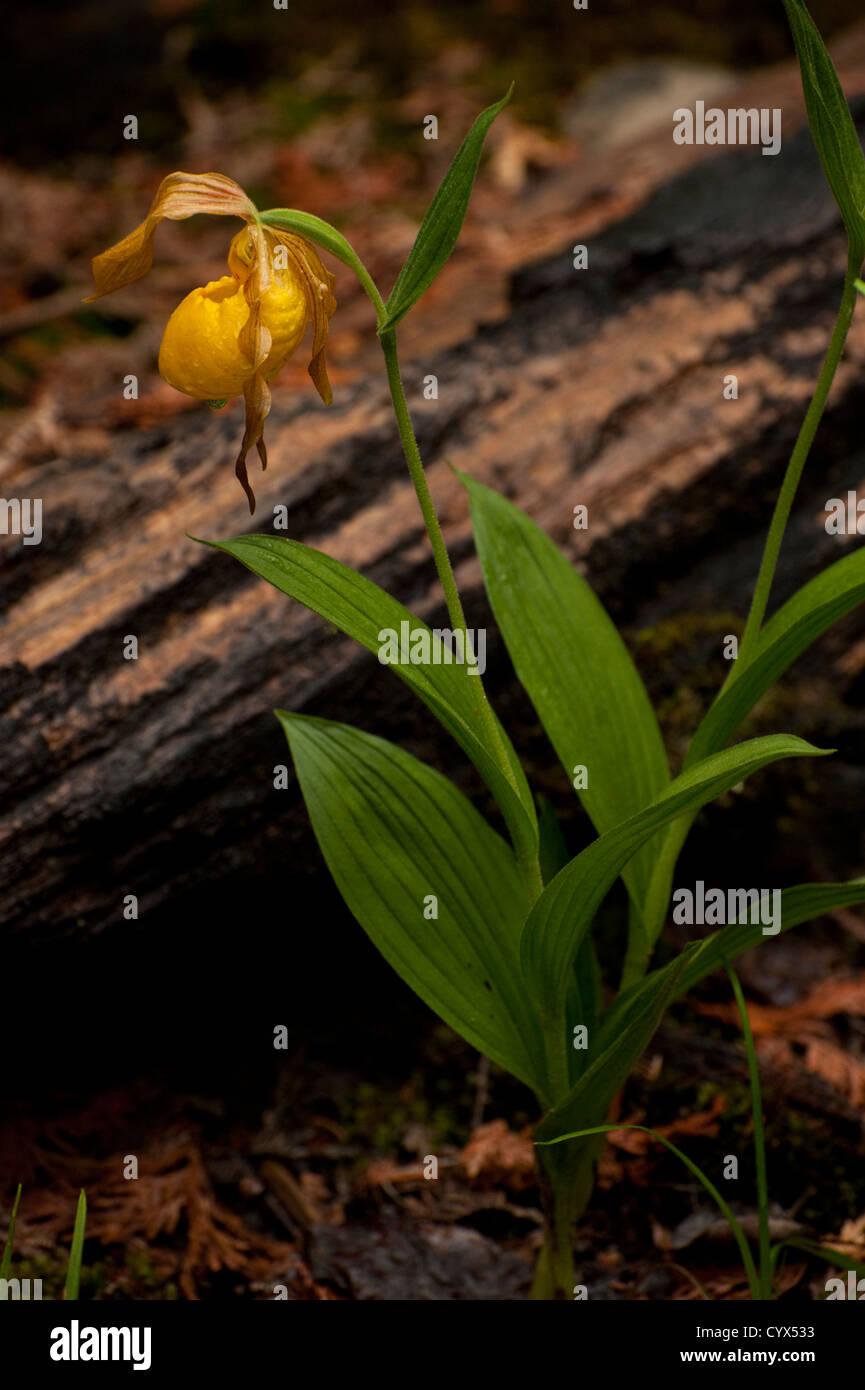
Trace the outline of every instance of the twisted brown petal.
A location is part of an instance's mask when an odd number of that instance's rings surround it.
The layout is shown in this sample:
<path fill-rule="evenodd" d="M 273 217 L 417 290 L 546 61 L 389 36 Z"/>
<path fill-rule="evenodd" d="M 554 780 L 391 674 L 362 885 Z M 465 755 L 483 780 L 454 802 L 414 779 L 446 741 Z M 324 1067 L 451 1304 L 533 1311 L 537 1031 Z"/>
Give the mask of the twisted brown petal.
<path fill-rule="evenodd" d="M 312 353 L 308 371 L 321 398 L 326 405 L 332 404 L 333 396 L 327 372 L 325 355 L 329 328 L 329 321 L 338 306 L 334 295 L 335 277 L 324 267 L 313 246 L 303 238 L 269 227 L 267 231 L 285 246 L 297 269 L 306 299 L 308 315 L 313 327 Z"/>
<path fill-rule="evenodd" d="M 251 514 L 254 514 L 256 502 L 254 493 L 248 479 L 246 460 L 250 449 L 255 445 L 261 460 L 263 472 L 267 467 L 267 453 L 263 438 L 263 425 L 271 407 L 271 393 L 262 372 L 257 370 L 244 387 L 244 398 L 246 409 L 246 422 L 244 435 L 235 468 L 236 475 L 248 499 Z"/>
<path fill-rule="evenodd" d="M 143 277 L 151 269 L 153 237 L 162 219 L 183 220 L 199 212 L 221 215 L 234 215 L 254 223 L 257 209 L 239 185 L 227 176 L 217 173 L 195 174 L 176 172 L 162 180 L 146 218 L 137 228 L 118 243 L 92 260 L 92 268 L 96 290 L 84 302 L 90 302 Z"/>
<path fill-rule="evenodd" d="M 246 427 L 235 470 L 249 502 L 251 514 L 255 509 L 255 496 L 248 479 L 247 458 L 252 446 L 256 446 L 264 470 L 267 466 L 267 455 L 263 437 L 264 422 L 271 408 L 271 393 L 261 368 L 271 350 L 272 336 L 260 321 L 260 299 L 271 283 L 270 238 L 284 245 L 294 264 L 305 298 L 308 318 L 313 324 L 312 358 L 309 367 L 311 377 L 325 403 L 332 404 L 332 392 L 327 375 L 325 356 L 330 317 L 336 309 L 334 294 L 335 278 L 325 269 L 314 250 L 304 239 L 255 224 L 249 226 L 246 241 L 240 236 L 234 238 L 229 257 L 230 268 L 239 279 L 245 274 L 242 287 L 251 311 L 238 339 L 240 349 L 254 370 L 244 389 Z"/>

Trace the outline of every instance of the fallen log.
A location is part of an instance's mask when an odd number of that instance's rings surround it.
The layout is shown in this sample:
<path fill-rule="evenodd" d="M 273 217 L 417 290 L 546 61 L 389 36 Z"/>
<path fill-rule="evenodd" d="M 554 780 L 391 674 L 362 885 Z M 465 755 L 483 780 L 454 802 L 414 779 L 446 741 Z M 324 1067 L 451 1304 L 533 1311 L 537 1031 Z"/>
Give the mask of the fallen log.
<path fill-rule="evenodd" d="M 259 511 L 251 525 L 232 470 L 242 406 L 218 416 L 196 411 L 144 430 L 114 429 L 108 457 L 57 454 L 14 471 L 15 495 L 43 498 L 43 544 L 29 549 L 4 536 L 4 615 L 0 682 L 4 772 L 0 811 L 0 894 L 11 971 L 38 974 L 48 999 L 116 974 L 116 1001 L 106 1027 L 122 1026 L 129 1011 L 180 1006 L 195 989 L 269 1028 L 271 1012 L 307 1009 L 305 976 L 328 969 L 336 954 L 385 979 L 341 907 L 317 852 L 295 782 L 277 791 L 273 769 L 290 760 L 271 711 L 277 705 L 356 723 L 395 739 L 446 770 L 489 811 L 489 801 L 454 746 L 376 661 L 230 560 L 191 541 L 269 529 L 284 507 L 290 534 L 355 566 L 430 620 L 444 617 L 431 561 L 379 372 L 343 388 L 327 413 L 310 396 L 276 399 L 268 430 L 271 468 L 255 480 Z M 507 313 L 424 359 L 414 334 L 406 378 L 422 451 L 472 623 L 490 627 L 489 691 L 540 786 L 570 816 L 576 844 L 588 833 L 495 636 L 473 551 L 464 494 L 448 463 L 502 489 L 564 545 L 629 635 L 678 757 L 710 691 L 705 669 L 719 679 L 721 637 L 745 611 L 775 493 L 824 352 L 842 282 L 844 241 L 806 130 L 770 159 L 753 150 L 716 154 L 660 186 L 641 208 L 588 238 L 588 270 L 574 270 L 571 245 L 514 274 Z M 794 841 L 752 800 L 723 854 L 757 854 L 783 874 L 862 872 L 861 806 L 865 789 L 865 628 L 854 614 L 802 661 L 785 685 L 785 727 L 842 749 L 814 804 L 803 795 L 809 774 L 767 774 L 776 812 L 793 796 Z M 861 486 L 865 469 L 860 433 L 865 332 L 857 321 L 796 507 L 778 576 L 779 599 L 842 551 L 823 526 L 825 500 Z M 355 972 L 348 968 L 332 1007 L 351 1006 Z M 573 530 L 574 506 L 587 507 L 589 528 Z M 439 397 L 423 399 L 422 379 L 434 373 Z M 704 835 L 699 852 L 721 858 Z"/>

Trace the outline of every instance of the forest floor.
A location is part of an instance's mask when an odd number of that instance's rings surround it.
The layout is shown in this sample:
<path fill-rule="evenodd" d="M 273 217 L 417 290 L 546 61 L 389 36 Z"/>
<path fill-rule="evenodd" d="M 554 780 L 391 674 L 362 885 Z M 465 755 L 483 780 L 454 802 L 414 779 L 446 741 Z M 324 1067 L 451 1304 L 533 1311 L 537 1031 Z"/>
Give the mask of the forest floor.
<path fill-rule="evenodd" d="M 167 1077 L 142 1079 L 46 1117 L 21 1106 L 0 1130 L 1 1178 L 6 1191 L 20 1173 L 28 1175 L 16 1225 L 16 1274 L 43 1279 L 44 1297 L 60 1297 L 78 1188 L 88 1192 L 88 1217 L 82 1297 L 98 1299 L 518 1299 L 527 1298 L 541 1221 L 533 1169 L 532 1098 L 516 1082 L 481 1060 L 441 1024 L 421 1032 L 407 1071 L 374 1081 L 369 1073 L 289 1056 L 275 1069 L 265 1098 L 229 1087 L 166 1099 Z M 758 948 L 739 962 L 760 1059 L 766 1119 L 772 1239 L 799 1235 L 865 1261 L 865 1170 L 862 1163 L 865 1094 L 865 932 L 861 919 L 843 914 L 773 942 L 770 974 Z M 725 1219 L 677 1158 L 650 1137 L 622 1129 L 609 1136 L 599 1161 L 595 1194 L 577 1235 L 577 1277 L 592 1299 L 748 1298 L 745 1272 Z M 725 980 L 712 979 L 675 1008 L 616 1102 L 613 1119 L 652 1126 L 718 1179 L 719 1154 L 738 1157 L 739 1179 L 721 1187 L 754 1245 L 757 1234 L 750 1091 L 739 1025 Z M 833 1270 L 823 1261 L 790 1250 L 776 1288 L 785 1300 L 821 1298 Z"/>

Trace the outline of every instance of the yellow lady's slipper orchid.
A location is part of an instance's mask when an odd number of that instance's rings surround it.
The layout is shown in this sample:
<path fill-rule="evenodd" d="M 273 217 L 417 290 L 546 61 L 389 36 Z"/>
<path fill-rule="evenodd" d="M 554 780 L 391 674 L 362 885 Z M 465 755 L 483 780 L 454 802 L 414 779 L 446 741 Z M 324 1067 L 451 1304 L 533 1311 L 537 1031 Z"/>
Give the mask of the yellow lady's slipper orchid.
<path fill-rule="evenodd" d="M 168 383 L 185 394 L 212 402 L 243 393 L 246 406 L 246 427 L 235 470 L 254 513 L 255 498 L 247 476 L 246 458 L 255 444 L 264 469 L 268 463 L 262 428 L 272 402 L 268 384 L 299 346 L 310 323 L 313 331 L 309 373 L 325 405 L 333 401 L 324 358 L 330 318 L 336 307 L 333 276 L 323 266 L 313 245 L 300 236 L 262 224 L 255 206 L 233 180 L 221 174 L 188 174 L 177 172 L 162 181 L 146 220 L 122 241 L 92 260 L 96 291 L 89 299 L 96 299 L 143 277 L 152 266 L 152 240 L 161 219 L 181 220 L 198 212 L 242 217 L 248 226 L 233 238 L 227 255 L 230 274 L 192 291 L 173 312 L 166 327 L 159 354 L 159 370 Z"/>

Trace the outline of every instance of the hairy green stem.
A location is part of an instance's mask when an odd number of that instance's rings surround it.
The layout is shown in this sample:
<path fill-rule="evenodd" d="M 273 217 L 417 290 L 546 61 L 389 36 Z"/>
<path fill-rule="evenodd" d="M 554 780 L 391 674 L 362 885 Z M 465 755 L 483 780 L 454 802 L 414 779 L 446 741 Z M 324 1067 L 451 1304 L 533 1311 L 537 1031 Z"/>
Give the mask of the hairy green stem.
<path fill-rule="evenodd" d="M 646 929 L 647 915 L 645 909 L 641 912 L 635 906 L 632 900 L 628 902 L 628 931 L 626 951 L 618 990 L 620 994 L 640 982 L 648 970 L 652 952 L 652 945 Z M 653 873 L 646 899 L 647 905 L 651 896 L 655 874 Z M 663 852 L 663 848 L 655 867 L 656 874 Z"/>
<path fill-rule="evenodd" d="M 545 1049 L 547 1085 L 553 1104 L 557 1104 L 565 1098 L 570 1088 L 570 1065 L 567 1035 L 565 1031 L 565 1018 L 557 1014 L 549 1014 L 543 1009 L 540 1017 Z"/>
<path fill-rule="evenodd" d="M 426 478 L 405 397 L 398 359 L 394 329 L 380 335 L 387 371 L 388 381 L 403 450 L 431 544 L 440 582 L 444 593 L 451 624 L 456 629 L 466 630 L 465 616 L 448 554 Z M 504 758 L 504 751 L 490 711 L 488 730 L 493 748 L 497 746 Z M 513 783 L 513 774 L 508 767 L 510 779 Z"/>
<path fill-rule="evenodd" d="M 777 562 L 796 491 L 838 367 L 852 319 L 857 293 L 855 282 L 860 267 L 851 255 L 848 261 L 843 293 L 836 323 L 814 394 L 806 414 L 790 459 L 776 504 L 735 669 L 736 674 L 741 674 L 750 650 L 759 634 L 765 615 Z"/>
<path fill-rule="evenodd" d="M 559 1301 L 574 1298 L 575 1277 L 573 1246 L 575 1225 L 587 1206 L 593 1188 L 593 1168 L 598 1149 L 592 1141 L 579 1140 L 561 1145 L 535 1148 L 535 1157 L 544 1221 L 544 1240 L 537 1262 L 531 1296 L 532 1300 Z"/>
<path fill-rule="evenodd" d="M 639 983 L 647 972 L 658 936 L 663 928 L 669 903 L 673 872 L 680 853 L 695 818 L 691 812 L 673 822 L 666 831 L 654 867 L 641 914 L 631 908 L 627 949 L 619 989 L 621 993 Z"/>

